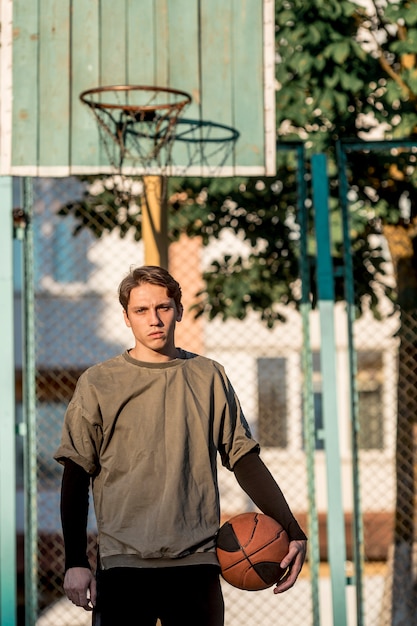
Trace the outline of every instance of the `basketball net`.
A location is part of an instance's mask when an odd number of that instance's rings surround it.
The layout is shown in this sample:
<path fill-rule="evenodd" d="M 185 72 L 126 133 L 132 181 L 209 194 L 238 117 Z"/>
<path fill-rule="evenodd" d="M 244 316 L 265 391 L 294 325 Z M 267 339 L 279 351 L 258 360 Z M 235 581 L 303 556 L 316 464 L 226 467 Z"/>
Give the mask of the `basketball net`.
<path fill-rule="evenodd" d="M 110 176 L 114 177 L 114 193 L 117 200 L 123 205 L 129 205 L 132 199 L 132 191 L 131 176 L 141 176 L 144 180 L 144 187 L 146 192 L 145 176 L 160 177 L 161 203 L 167 190 L 166 178 L 169 173 L 177 123 L 186 106 L 191 102 L 191 98 L 187 93 L 176 90 L 156 87 L 134 86 L 110 86 L 87 90 L 80 95 L 81 101 L 88 106 L 96 121 L 99 130 L 100 140 L 112 170 Z"/>

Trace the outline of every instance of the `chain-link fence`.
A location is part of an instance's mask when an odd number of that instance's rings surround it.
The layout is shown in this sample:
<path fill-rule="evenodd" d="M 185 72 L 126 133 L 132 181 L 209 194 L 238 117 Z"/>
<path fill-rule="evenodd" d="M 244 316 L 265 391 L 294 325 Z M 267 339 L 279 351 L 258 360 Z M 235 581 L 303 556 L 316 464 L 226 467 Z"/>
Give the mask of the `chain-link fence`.
<path fill-rule="evenodd" d="M 59 442 L 64 413 L 79 374 L 90 365 L 119 353 L 132 345 L 130 330 L 125 327 L 117 295 L 117 285 L 130 267 L 144 263 L 143 244 L 128 236 L 121 240 L 115 232 L 95 239 L 90 232 L 83 231 L 74 237 L 72 217 L 56 215 L 61 205 L 78 197 L 83 189 L 77 179 L 40 179 L 34 181 L 35 293 L 36 361 L 37 465 L 38 602 L 40 615 L 38 624 L 67 624 L 89 623 L 90 615 L 62 600 L 63 550 L 59 513 L 61 467 L 51 458 Z M 170 246 L 170 270 L 182 285 L 185 316 L 177 328 L 177 344 L 186 349 L 202 353 L 223 363 L 236 389 L 254 433 L 263 446 L 264 458 L 282 486 L 294 511 L 306 526 L 306 475 L 303 447 L 300 357 L 302 333 L 300 316 L 294 312 L 288 324 L 269 331 L 252 317 L 244 322 L 208 322 L 202 318 L 195 320 L 190 308 L 201 285 L 201 271 L 218 252 L 216 245 L 230 251 L 240 243 L 225 235 L 214 247 L 202 249 L 199 240 L 182 239 Z M 311 598 L 306 570 L 297 589 L 277 599 L 272 590 L 248 595 L 225 586 L 227 624 L 254 623 L 273 624 L 282 612 L 294 613 L 294 594 L 302 593 L 306 600 L 297 609 L 299 623 L 309 623 Z M 223 518 L 247 510 L 252 506 L 232 475 L 221 468 L 220 479 Z M 90 525 L 92 558 L 94 556 L 94 520 L 92 514 Z M 279 414 L 281 422 L 275 423 L 271 416 Z"/>
<path fill-rule="evenodd" d="M 366 315 L 355 323 L 355 343 L 358 364 L 357 381 L 359 408 L 360 479 L 365 541 L 365 570 L 374 574 L 365 578 L 365 603 L 368 608 L 380 598 L 369 592 L 369 584 L 380 579 L 384 581 L 378 613 L 378 626 L 417 624 L 416 569 L 416 455 L 417 361 L 416 342 L 417 294 L 415 205 L 413 197 L 416 178 L 415 166 L 417 145 L 412 139 L 383 141 L 339 142 L 339 179 L 346 190 L 346 209 L 350 211 L 353 220 L 366 216 L 384 252 L 386 276 L 385 283 L 394 288 L 396 307 L 386 300 L 381 310 L 383 318 L 380 323 Z"/>
<path fill-rule="evenodd" d="M 72 217 L 56 215 L 60 206 L 79 197 L 83 188 L 77 179 L 34 179 L 35 290 L 37 493 L 37 511 L 33 519 L 37 534 L 37 626 L 78 626 L 89 624 L 92 616 L 63 599 L 63 547 L 59 515 L 61 468 L 52 458 L 60 438 L 64 413 L 79 374 L 88 366 L 115 355 L 132 345 L 130 330 L 125 327 L 117 296 L 117 285 L 132 265 L 144 264 L 144 245 L 128 235 L 121 240 L 115 231 L 96 238 L 86 229 L 74 237 Z M 183 286 L 185 315 L 177 330 L 177 345 L 223 362 L 256 438 L 260 441 L 263 458 L 278 481 L 302 526 L 307 529 L 308 512 L 307 475 L 303 425 L 303 381 L 302 366 L 303 328 L 300 314 L 292 309 L 286 311 L 287 321 L 269 330 L 252 314 L 242 321 L 195 319 L 190 309 L 201 284 L 201 273 L 220 251 L 241 253 L 242 242 L 227 234 L 204 249 L 198 239 L 182 239 L 169 247 L 170 271 Z M 366 626 L 385 626 L 390 604 L 396 495 L 397 362 L 399 317 L 393 316 L 377 323 L 369 313 L 355 323 L 354 332 L 358 361 L 357 385 L 361 428 L 359 442 L 361 497 L 365 540 L 364 601 Z M 313 624 L 312 587 L 307 563 L 295 588 L 277 597 L 271 591 L 245 593 L 225 584 L 226 625 L 257 624 L 272 626 L 280 621 L 302 626 Z M 336 305 L 336 331 L 341 454 L 347 546 L 347 577 L 352 573 L 352 514 L 351 437 L 348 391 L 348 348 L 344 305 Z M 323 441 L 317 436 L 315 460 L 320 556 L 320 626 L 332 625 L 330 598 L 331 573 L 327 565 L 326 514 L 328 508 Z M 222 517 L 248 510 L 253 506 L 230 473 L 220 467 Z M 310 314 L 314 406 L 317 433 L 321 427 L 320 335 L 317 311 Z M 349 624 L 356 624 L 354 585 L 347 587 Z M 89 526 L 91 559 L 95 557 L 95 521 L 91 511 Z"/>

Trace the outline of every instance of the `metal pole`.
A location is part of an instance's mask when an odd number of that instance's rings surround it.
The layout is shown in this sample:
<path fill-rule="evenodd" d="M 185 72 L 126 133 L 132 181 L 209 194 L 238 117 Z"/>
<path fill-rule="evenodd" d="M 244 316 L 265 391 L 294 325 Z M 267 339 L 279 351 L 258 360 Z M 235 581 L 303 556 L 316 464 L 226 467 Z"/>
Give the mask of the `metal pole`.
<path fill-rule="evenodd" d="M 23 332 L 24 336 L 24 368 L 25 374 L 23 382 L 24 404 L 24 416 L 26 427 L 26 440 L 24 460 L 25 493 L 25 626 L 32 626 L 36 623 L 38 606 L 37 578 L 38 566 L 37 527 L 37 460 L 36 437 L 36 377 L 35 354 L 35 314 L 34 275 L 33 222 L 33 182 L 31 178 L 23 178 L 23 205 L 27 220 L 27 226 L 25 230 L 24 251 L 24 324 Z"/>
<path fill-rule="evenodd" d="M 317 154 L 312 156 L 312 177 L 317 249 L 317 276 L 318 304 L 320 319 L 321 345 L 320 349 L 322 380 L 323 412 L 325 445 L 328 505 L 327 525 L 328 539 L 328 549 L 331 579 L 333 623 L 338 626 L 346 626 L 347 621 L 345 561 L 346 563 L 346 554 L 345 530 L 342 497 L 341 466 L 339 444 L 336 362 L 336 349 L 334 323 L 334 289 L 332 260 L 331 255 L 328 198 L 327 160 L 324 154 Z"/>
<path fill-rule="evenodd" d="M 15 626 L 17 617 L 16 610 L 17 601 L 16 578 L 16 510 L 15 506 L 16 492 L 15 427 L 15 386 L 13 300 L 13 254 L 12 177 L 0 177 L 0 248 L 2 255 L 0 266 L 0 314 L 1 318 L 0 331 L 1 358 L 0 365 L 0 528 L 0 626 Z"/>
<path fill-rule="evenodd" d="M 311 307 L 310 294 L 311 290 L 310 279 L 310 266 L 308 258 L 308 213 L 306 204 L 307 196 L 305 160 L 305 150 L 303 142 L 297 141 L 295 142 L 280 142 L 277 146 L 277 151 L 295 152 L 297 160 L 297 217 L 300 228 L 300 272 L 302 291 L 300 308 L 303 332 L 302 359 L 303 385 L 303 409 L 304 443 L 306 454 L 307 484 L 308 498 L 308 562 L 310 575 L 312 602 L 312 626 L 320 626 L 320 599 L 319 595 L 320 563 L 319 535 L 318 516 L 316 501 L 315 458 L 315 431 L 312 357 L 310 334 L 310 319 Z"/>
<path fill-rule="evenodd" d="M 308 217 L 306 203 L 307 196 L 304 146 L 299 144 L 296 148 L 297 156 L 297 188 L 298 192 L 297 203 L 298 220 L 300 227 L 300 269 L 302 284 L 302 299 L 300 308 L 302 317 L 303 337 L 302 357 L 303 387 L 304 437 L 304 442 L 306 453 L 308 498 L 309 504 L 308 529 L 308 550 L 311 586 L 312 590 L 313 626 L 320 626 L 319 577 L 320 557 L 318 515 L 316 503 L 315 458 L 315 433 L 312 356 L 310 334 L 310 315 L 311 311 L 310 290 L 310 270 L 308 258 Z"/>
<path fill-rule="evenodd" d="M 155 265 L 168 268 L 167 204 L 166 197 L 166 178 L 156 175 L 147 175 L 143 177 L 144 191 L 144 199 L 142 203 L 142 233 L 145 249 L 145 263 L 148 265 Z"/>
<path fill-rule="evenodd" d="M 353 523 L 353 542 L 355 577 L 351 582 L 356 585 L 356 602 L 357 626 L 362 626 L 364 622 L 363 591 L 364 549 L 363 525 L 362 518 L 360 486 L 359 445 L 358 443 L 359 427 L 358 396 L 356 379 L 357 369 L 356 352 L 354 348 L 353 326 L 355 318 L 354 287 L 352 256 L 350 241 L 350 224 L 348 198 L 347 169 L 346 154 L 340 142 L 337 145 L 337 156 L 339 171 L 339 195 L 342 212 L 343 228 L 344 271 L 345 289 L 345 297 L 347 305 L 347 323 L 349 366 L 351 433 L 352 457 L 353 507 L 354 518 Z"/>

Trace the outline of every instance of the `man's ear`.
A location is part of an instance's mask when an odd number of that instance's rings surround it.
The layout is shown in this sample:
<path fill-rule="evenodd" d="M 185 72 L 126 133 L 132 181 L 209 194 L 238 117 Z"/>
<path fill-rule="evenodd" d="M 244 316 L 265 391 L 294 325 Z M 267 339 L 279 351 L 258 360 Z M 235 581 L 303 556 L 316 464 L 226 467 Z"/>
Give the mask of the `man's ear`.
<path fill-rule="evenodd" d="M 183 305 L 181 304 L 178 310 L 177 314 L 176 321 L 179 322 L 182 320 L 183 314 Z"/>
<path fill-rule="evenodd" d="M 131 326 L 130 319 L 129 321 L 128 315 L 125 309 L 123 309 L 123 315 L 126 326 L 130 328 Z"/>

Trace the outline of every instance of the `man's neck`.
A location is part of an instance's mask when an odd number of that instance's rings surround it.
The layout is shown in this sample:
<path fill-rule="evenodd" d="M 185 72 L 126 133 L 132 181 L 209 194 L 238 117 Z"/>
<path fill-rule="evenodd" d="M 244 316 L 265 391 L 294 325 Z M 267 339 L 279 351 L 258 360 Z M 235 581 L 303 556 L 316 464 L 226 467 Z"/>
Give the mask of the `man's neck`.
<path fill-rule="evenodd" d="M 149 350 L 144 350 L 137 346 L 136 346 L 129 351 L 130 356 L 135 359 L 140 361 L 152 363 L 159 363 L 168 362 L 178 358 L 178 349 L 174 347 L 170 350 L 166 352 L 160 353 L 155 351 Z"/>

